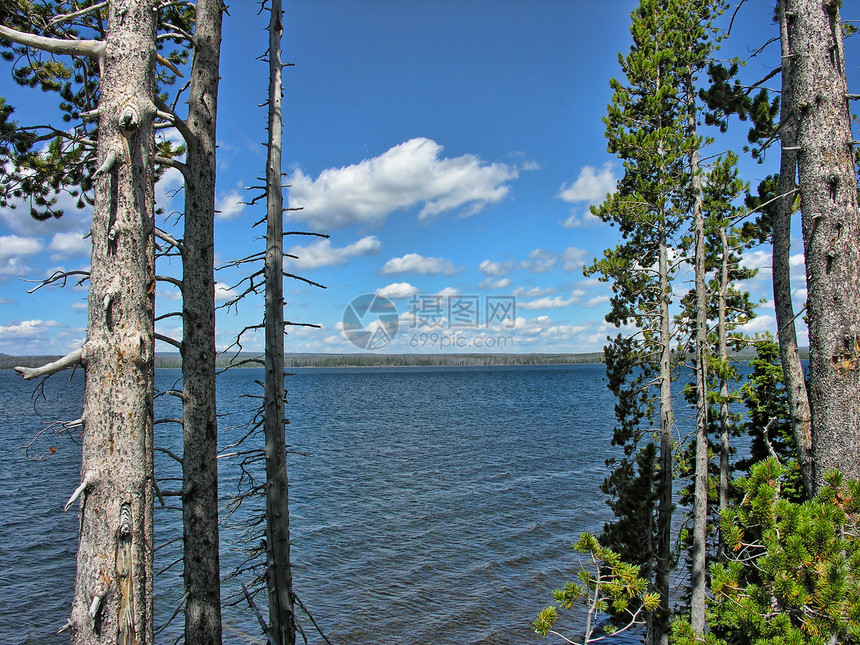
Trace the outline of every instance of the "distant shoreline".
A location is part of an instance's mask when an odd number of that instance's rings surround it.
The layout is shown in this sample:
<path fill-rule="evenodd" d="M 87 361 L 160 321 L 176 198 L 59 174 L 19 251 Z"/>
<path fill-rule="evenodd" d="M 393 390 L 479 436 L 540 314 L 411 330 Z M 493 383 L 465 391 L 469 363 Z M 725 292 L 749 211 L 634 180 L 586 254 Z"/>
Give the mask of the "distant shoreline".
<path fill-rule="evenodd" d="M 317 367 L 397 367 L 527 365 L 595 364 L 603 362 L 603 352 L 548 354 L 374 354 L 367 353 L 355 354 L 286 354 L 285 359 L 285 368 Z M 0 353 L 0 369 L 11 369 L 18 366 L 37 367 L 56 360 L 61 356 L 12 356 Z M 261 367 L 254 359 L 262 359 L 260 354 L 242 353 L 238 355 L 218 355 L 215 363 L 220 370 L 233 363 L 243 362 L 242 367 Z M 156 354 L 155 368 L 181 368 L 181 359 L 178 354 Z"/>
<path fill-rule="evenodd" d="M 596 364 L 603 363 L 603 352 L 582 353 L 469 353 L 427 354 L 378 354 L 366 353 L 346 354 L 298 353 L 285 355 L 285 368 L 326 367 L 415 367 L 502 366 Z M 37 367 L 55 360 L 60 356 L 12 356 L 0 353 L 0 369 L 11 369 L 17 366 Z M 254 359 L 261 359 L 260 354 L 242 353 L 237 355 L 219 355 L 216 359 L 217 368 L 222 369 L 233 363 L 244 362 L 242 367 L 261 367 Z M 181 358 L 175 353 L 156 354 L 156 368 L 181 368 Z M 732 355 L 735 360 L 745 362 L 755 357 L 755 350 L 751 349 Z M 802 358 L 808 357 L 805 348 L 801 352 Z"/>

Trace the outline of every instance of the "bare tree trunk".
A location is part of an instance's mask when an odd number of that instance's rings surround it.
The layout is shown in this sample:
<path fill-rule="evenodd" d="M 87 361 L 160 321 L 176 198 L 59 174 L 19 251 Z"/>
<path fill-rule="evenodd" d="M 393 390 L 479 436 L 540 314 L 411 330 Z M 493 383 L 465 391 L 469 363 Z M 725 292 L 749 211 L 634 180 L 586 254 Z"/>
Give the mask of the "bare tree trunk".
<path fill-rule="evenodd" d="M 844 65 L 844 51 L 838 0 L 786 0 L 788 52 L 792 59 L 792 70 L 787 97 L 798 118 L 799 176 L 808 295 L 807 304 L 810 345 L 809 395 L 812 423 L 812 447 L 814 458 L 814 487 L 819 489 L 828 470 L 837 469 L 850 478 L 860 478 L 860 308 L 860 218 Z"/>
<path fill-rule="evenodd" d="M 283 31 L 281 0 L 272 0 L 269 33 L 269 137 L 266 173 L 267 199 L 267 243 L 265 263 L 265 341 L 266 345 L 265 362 L 264 423 L 266 466 L 266 503 L 267 578 L 269 610 L 268 639 L 273 645 L 294 645 L 296 632 L 294 613 L 290 556 L 288 485 L 285 440 L 283 273 L 283 203 L 281 179 L 281 160 L 282 138 L 281 94 L 282 90 L 281 42 Z"/>
<path fill-rule="evenodd" d="M 719 509 L 721 513 L 728 508 L 729 484 L 730 431 L 731 427 L 728 398 L 729 394 L 728 381 L 725 374 L 725 370 L 729 360 L 727 344 L 727 300 L 729 277 L 729 257 L 730 251 L 725 227 L 721 226 L 720 231 L 721 256 L 720 273 L 720 285 L 718 309 L 718 340 L 720 361 L 723 366 L 720 376 L 720 405 L 719 409 L 720 427 L 720 470 L 719 493 Z"/>
<path fill-rule="evenodd" d="M 672 461 L 674 421 L 671 387 L 671 337 L 669 303 L 671 294 L 669 280 L 668 251 L 664 219 L 660 219 L 661 235 L 658 266 L 660 295 L 660 335 L 661 351 L 659 367 L 660 383 L 660 467 L 659 500 L 657 527 L 655 585 L 661 596 L 659 608 L 653 622 L 653 633 L 649 637 L 654 645 L 668 645 L 670 598 L 670 577 L 672 568 L 671 529 L 673 505 L 673 478 Z"/>
<path fill-rule="evenodd" d="M 155 40 L 155 0 L 114 0 L 109 3 L 109 22 L 100 83 L 98 157 L 103 166 L 96 184 L 92 231 L 92 247 L 88 327 L 82 358 L 86 374 L 82 476 L 85 483 L 74 607 L 72 611 L 72 641 L 79 644 L 122 643 L 146 644 L 152 642 L 152 539 L 153 465 L 152 461 L 154 333 L 153 143 Z"/>
<path fill-rule="evenodd" d="M 217 427 L 215 389 L 215 325 L 213 259 L 216 162 L 216 121 L 223 4 L 221 0 L 197 0 L 193 46 L 194 54 L 190 76 L 187 151 L 185 226 L 183 250 L 183 330 L 182 357 L 183 379 L 183 492 L 184 582 L 188 596 L 185 607 L 185 644 L 205 645 L 221 643 L 220 571 L 219 556 L 217 445 Z"/>
<path fill-rule="evenodd" d="M 708 502 L 708 442 L 707 393 L 708 389 L 707 370 L 707 299 L 705 265 L 705 238 L 702 185 L 699 164 L 698 148 L 694 147 L 690 156 L 693 197 L 693 224 L 695 244 L 695 307 L 696 429 L 695 465 L 694 474 L 693 540 L 691 552 L 692 567 L 691 576 L 691 625 L 698 638 L 703 638 L 705 630 L 706 576 L 706 549 Z M 696 123 L 695 96 L 692 79 L 688 77 L 686 92 L 689 135 L 696 136 Z"/>
<path fill-rule="evenodd" d="M 790 239 L 792 208 L 796 194 L 797 157 L 796 145 L 797 133 L 797 120 L 791 87 L 794 62 L 789 54 L 785 0 L 781 0 L 778 6 L 782 49 L 781 156 L 780 169 L 772 228 L 772 277 L 778 342 L 788 402 L 791 427 L 797 448 L 801 473 L 807 494 L 811 496 L 813 487 L 811 444 L 811 416 L 804 372 L 798 352 L 794 311 L 791 292 Z"/>

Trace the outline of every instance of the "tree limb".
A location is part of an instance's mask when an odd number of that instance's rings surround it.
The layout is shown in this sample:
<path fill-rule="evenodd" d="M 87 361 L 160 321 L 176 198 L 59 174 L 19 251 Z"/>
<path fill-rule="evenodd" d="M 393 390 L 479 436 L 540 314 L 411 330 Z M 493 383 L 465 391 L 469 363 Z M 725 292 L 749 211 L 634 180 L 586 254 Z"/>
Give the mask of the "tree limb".
<path fill-rule="evenodd" d="M 82 348 L 78 348 L 64 357 L 53 362 L 37 368 L 31 368 L 20 366 L 13 368 L 26 380 L 31 380 L 43 376 L 48 376 L 68 368 L 75 367 L 81 363 L 82 352 Z"/>
<path fill-rule="evenodd" d="M 18 31 L 0 24 L 0 37 L 15 43 L 54 54 L 78 56 L 87 56 L 99 59 L 103 54 L 106 46 L 103 41 L 91 40 L 67 40 L 40 36 Z"/>

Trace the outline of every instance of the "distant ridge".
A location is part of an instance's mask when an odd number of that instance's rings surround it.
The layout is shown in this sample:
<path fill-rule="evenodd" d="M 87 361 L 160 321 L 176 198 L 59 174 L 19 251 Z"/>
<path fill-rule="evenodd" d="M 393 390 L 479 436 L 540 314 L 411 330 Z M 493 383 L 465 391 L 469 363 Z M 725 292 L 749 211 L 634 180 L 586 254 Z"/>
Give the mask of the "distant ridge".
<path fill-rule="evenodd" d="M 388 354 L 366 353 L 344 354 L 310 353 L 288 353 L 285 358 L 285 368 L 311 367 L 398 367 L 421 366 L 480 366 L 503 365 L 545 365 L 603 363 L 603 352 L 584 353 L 517 353 L 427 354 Z M 60 358 L 60 356 L 11 356 L 0 352 L 0 369 L 10 369 L 17 366 L 36 367 Z M 215 362 L 221 370 L 231 363 L 243 363 L 243 367 L 260 367 L 262 363 L 254 362 L 262 355 L 247 352 L 239 354 L 220 354 Z M 181 368 L 181 357 L 176 353 L 158 353 L 156 357 L 156 368 Z M 737 361 L 746 361 L 754 358 L 755 352 L 752 347 L 732 355 Z M 808 359 L 808 348 L 800 348 L 801 358 Z"/>

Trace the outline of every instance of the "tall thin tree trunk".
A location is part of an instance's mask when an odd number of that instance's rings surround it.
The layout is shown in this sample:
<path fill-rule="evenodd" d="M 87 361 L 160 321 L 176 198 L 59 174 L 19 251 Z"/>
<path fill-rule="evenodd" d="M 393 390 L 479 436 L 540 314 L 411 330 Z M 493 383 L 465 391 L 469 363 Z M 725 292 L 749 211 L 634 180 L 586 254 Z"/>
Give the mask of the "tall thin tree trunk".
<path fill-rule="evenodd" d="M 269 61 L 270 77 L 269 94 L 268 155 L 266 173 L 267 199 L 267 243 L 265 265 L 266 296 L 265 301 L 265 412 L 264 421 L 266 466 L 267 562 L 267 579 L 269 606 L 269 641 L 276 645 L 294 645 L 296 633 L 291 574 L 288 488 L 285 437 L 283 275 L 283 204 L 281 176 L 282 118 L 281 42 L 283 31 L 281 0 L 272 0 L 269 33 Z"/>
<path fill-rule="evenodd" d="M 789 409 L 790 423 L 797 448 L 802 479 L 808 496 L 812 494 L 813 486 L 811 443 L 811 416 L 804 372 L 799 355 L 791 290 L 790 239 L 792 209 L 795 199 L 798 154 L 796 150 L 797 122 L 795 107 L 792 103 L 793 96 L 790 90 L 794 63 L 788 49 L 788 31 L 785 0 L 781 0 L 778 6 L 782 46 L 781 141 L 781 159 L 776 201 L 772 228 L 772 275 L 777 335 Z"/>
<path fill-rule="evenodd" d="M 657 529 L 655 585 L 661 595 L 660 606 L 653 622 L 653 634 L 649 635 L 654 645 L 667 645 L 668 641 L 670 601 L 670 577 L 672 568 L 671 531 L 673 504 L 673 478 L 672 461 L 674 421 L 671 387 L 671 336 L 669 307 L 671 294 L 669 282 L 668 250 L 665 227 L 665 219 L 661 219 L 661 234 L 658 265 L 660 296 L 660 334 L 661 352 L 659 366 L 660 388 L 660 473 Z"/>
<path fill-rule="evenodd" d="M 691 576 L 691 626 L 699 638 L 703 638 L 705 629 L 706 571 L 706 550 L 708 503 L 708 442 L 707 393 L 708 389 L 707 368 L 707 300 L 705 266 L 705 239 L 702 183 L 700 174 L 698 144 L 690 152 L 691 178 L 693 193 L 693 224 L 695 244 L 695 324 L 696 412 L 696 438 L 694 478 L 693 539 L 691 554 L 692 567 Z M 696 115 L 695 96 L 692 79 L 688 77 L 686 92 L 688 115 L 688 130 L 691 137 L 696 136 Z"/>
<path fill-rule="evenodd" d="M 86 374 L 82 465 L 83 491 L 75 596 L 72 614 L 72 642 L 83 644 L 122 643 L 147 644 L 152 642 L 152 542 L 153 466 L 152 459 L 154 344 L 153 142 L 152 123 L 154 115 L 155 17 L 153 0 L 115 0 L 109 3 L 108 27 L 100 84 L 98 157 L 104 168 L 96 183 L 92 230 L 92 248 L 87 337 L 82 356 Z M 103 163 L 115 156 L 114 166 Z"/>
<path fill-rule="evenodd" d="M 807 302 L 810 348 L 809 394 L 812 423 L 812 447 L 814 458 L 814 487 L 819 489 L 828 470 L 837 469 L 852 478 L 860 478 L 860 307 L 860 212 L 857 201 L 857 187 L 844 65 L 842 28 L 837 0 L 786 0 L 788 53 L 792 58 L 792 69 L 787 98 L 798 119 L 797 138 L 802 218 L 807 280 Z"/>
<path fill-rule="evenodd" d="M 727 343 L 727 299 L 729 280 L 729 250 L 725 226 L 720 226 L 721 255 L 718 312 L 718 343 L 720 360 L 722 367 L 720 377 L 720 404 L 719 408 L 720 430 L 720 470 L 719 493 L 719 509 L 721 513 L 728 508 L 730 456 L 730 437 L 731 425 L 728 399 L 729 395 L 728 381 L 726 377 L 726 370 L 729 359 Z"/>
<path fill-rule="evenodd" d="M 183 328 L 182 359 L 184 396 L 183 401 L 183 491 L 184 581 L 188 596 L 185 607 L 185 642 L 189 645 L 221 644 L 220 568 L 219 560 L 217 434 L 215 387 L 215 325 L 213 259 L 216 161 L 216 121 L 223 4 L 221 0 L 197 0 L 187 124 L 190 135 L 188 139 L 184 246 L 183 251 Z"/>

